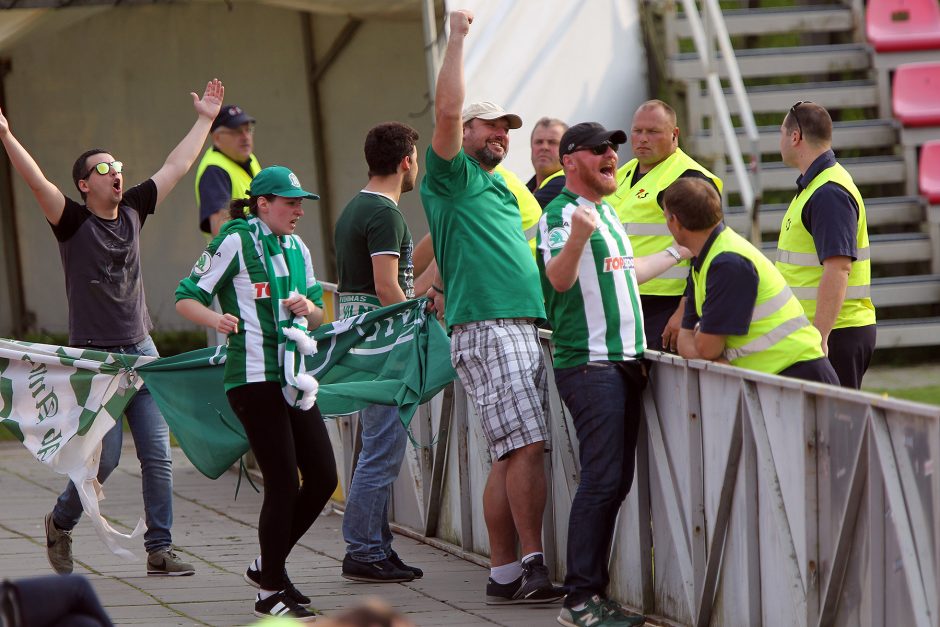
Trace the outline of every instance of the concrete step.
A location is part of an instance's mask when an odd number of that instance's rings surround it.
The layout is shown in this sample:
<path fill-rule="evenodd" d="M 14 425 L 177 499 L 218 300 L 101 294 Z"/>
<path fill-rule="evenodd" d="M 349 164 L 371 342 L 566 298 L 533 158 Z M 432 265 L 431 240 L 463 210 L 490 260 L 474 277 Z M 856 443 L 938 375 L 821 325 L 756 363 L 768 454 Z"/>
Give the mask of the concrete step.
<path fill-rule="evenodd" d="M 878 89 L 875 81 L 861 80 L 849 81 L 826 81 L 780 85 L 753 86 L 746 89 L 753 113 L 780 113 L 781 119 L 792 103 L 808 100 L 821 105 L 830 111 L 848 108 L 865 107 L 874 107 L 878 105 Z M 731 90 L 727 89 L 725 93 L 729 111 L 733 114 L 739 114 L 740 110 Z M 700 96 L 709 114 L 712 108 L 711 101 L 707 91 L 702 91 Z"/>
<path fill-rule="evenodd" d="M 924 210 L 921 198 L 909 196 L 864 199 L 865 203 L 868 223 L 870 227 L 898 224 L 919 224 L 925 221 Z M 762 233 L 779 233 L 782 221 L 789 204 L 780 203 L 764 205 L 760 209 L 759 219 Z M 748 234 L 750 228 L 746 213 L 742 207 L 731 207 L 725 211 L 725 222 L 739 233 Z"/>
<path fill-rule="evenodd" d="M 873 264 L 887 264 L 907 262 L 920 262 L 931 261 L 931 243 L 928 235 L 920 233 L 905 233 L 903 234 L 882 234 L 870 236 L 871 256 Z M 776 242 L 764 242 L 761 247 L 762 252 L 770 259 L 776 260 Z"/>
<path fill-rule="evenodd" d="M 894 146 L 897 142 L 898 133 L 896 121 L 884 119 L 842 122 L 833 122 L 833 147 L 836 151 L 852 148 L 881 148 Z M 759 138 L 758 147 L 761 154 L 779 154 L 780 140 L 780 125 L 758 127 Z M 717 139 L 720 143 L 720 149 L 724 152 L 724 138 L 720 135 L 715 139 L 710 130 L 697 133 L 692 139 L 691 152 L 698 154 L 708 154 L 707 148 Z M 751 144 L 743 129 L 739 128 L 736 134 L 741 151 L 747 155 L 751 152 Z"/>
<path fill-rule="evenodd" d="M 878 321 L 876 347 L 880 349 L 917 346 L 940 345 L 940 317 L 932 318 L 906 319 Z"/>
<path fill-rule="evenodd" d="M 872 300 L 877 308 L 884 308 L 898 306 L 933 304 L 940 303 L 940 275 L 911 275 L 900 277 L 884 277 L 872 279 Z"/>
<path fill-rule="evenodd" d="M 732 36 L 764 35 L 774 33 L 814 33 L 852 30 L 853 26 L 852 10 L 843 4 L 829 5 L 779 7 L 767 9 L 726 9 L 722 11 L 728 32 Z M 674 25 L 676 35 L 681 38 L 692 38 L 691 28 L 685 14 L 676 14 Z"/>
<path fill-rule="evenodd" d="M 904 159 L 899 157 L 876 156 L 840 159 L 840 163 L 849 171 L 858 184 L 903 183 L 906 177 Z M 760 174 L 761 185 L 764 190 L 795 190 L 798 171 L 785 165 L 781 162 L 762 164 Z M 723 176 L 725 193 L 729 194 L 740 191 L 740 185 L 730 167 Z"/>
<path fill-rule="evenodd" d="M 818 75 L 849 70 L 860 70 L 870 68 L 872 62 L 869 48 L 862 44 L 828 45 L 737 50 L 736 55 L 743 79 L 765 77 Z M 688 80 L 703 79 L 705 75 L 697 53 L 682 53 L 667 61 L 668 76 L 674 80 Z M 721 55 L 717 54 L 716 66 L 720 77 L 727 78 L 724 64 L 721 60 Z"/>

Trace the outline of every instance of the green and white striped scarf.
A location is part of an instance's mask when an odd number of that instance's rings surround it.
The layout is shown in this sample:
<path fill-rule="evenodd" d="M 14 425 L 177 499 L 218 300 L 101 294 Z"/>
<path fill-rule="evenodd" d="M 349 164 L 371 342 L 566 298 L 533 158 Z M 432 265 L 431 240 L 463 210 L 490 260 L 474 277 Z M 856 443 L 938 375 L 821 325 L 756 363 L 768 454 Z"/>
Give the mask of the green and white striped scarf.
<path fill-rule="evenodd" d="M 315 402 L 318 385 L 317 380 L 307 373 L 302 356 L 316 351 L 316 342 L 309 336 L 306 317 L 293 315 L 282 302 L 294 294 L 307 295 L 305 259 L 299 246 L 299 238 L 293 235 L 278 236 L 259 218 L 253 216 L 245 220 L 232 220 L 222 228 L 231 231 L 248 231 L 261 250 L 271 292 L 271 303 L 278 328 L 278 350 L 282 363 L 281 378 L 282 390 L 287 401 L 291 406 L 306 410 L 311 408 Z"/>

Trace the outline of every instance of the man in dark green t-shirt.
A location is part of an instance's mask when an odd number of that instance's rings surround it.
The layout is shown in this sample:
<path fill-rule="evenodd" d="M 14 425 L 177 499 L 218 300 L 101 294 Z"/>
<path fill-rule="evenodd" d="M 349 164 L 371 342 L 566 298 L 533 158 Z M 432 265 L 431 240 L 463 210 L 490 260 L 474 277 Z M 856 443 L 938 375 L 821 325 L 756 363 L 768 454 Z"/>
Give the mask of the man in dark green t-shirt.
<path fill-rule="evenodd" d="M 442 295 L 447 292 L 444 316 L 452 336 L 452 363 L 474 405 L 494 461 L 482 499 L 491 551 L 491 571 L 486 593 L 487 604 L 551 602 L 563 597 L 564 589 L 552 586 L 542 552 L 541 527 L 546 495 L 543 455 L 548 446 L 547 417 L 547 376 L 535 324 L 545 318 L 537 268 L 522 230 L 518 203 L 501 177 L 492 172 L 508 152 L 509 130 L 521 127 L 521 119 L 494 104 L 482 101 L 463 108 L 465 87 L 463 81 L 463 42 L 468 33 L 473 14 L 458 10 L 450 14 L 451 32 L 438 78 L 435 102 L 435 126 L 421 190 L 440 276 L 428 293 L 440 308 Z M 521 546 L 521 561 L 516 558 L 516 538 Z"/>
<path fill-rule="evenodd" d="M 419 134 L 412 128 L 396 121 L 375 126 L 367 134 L 364 150 L 369 169 L 369 183 L 346 206 L 336 224 L 334 238 L 338 270 L 339 317 L 345 318 L 414 297 L 412 237 L 398 206 L 401 194 L 414 189 L 418 170 L 416 144 Z M 407 443 L 407 435 L 395 406 L 371 405 L 360 411 L 362 447 L 346 500 L 343 528 L 347 551 L 342 567 L 342 577 L 358 581 L 383 582 L 409 581 L 423 575 L 420 569 L 404 564 L 391 547 L 392 537 L 388 522 L 388 509 L 391 485 L 399 474 Z"/>

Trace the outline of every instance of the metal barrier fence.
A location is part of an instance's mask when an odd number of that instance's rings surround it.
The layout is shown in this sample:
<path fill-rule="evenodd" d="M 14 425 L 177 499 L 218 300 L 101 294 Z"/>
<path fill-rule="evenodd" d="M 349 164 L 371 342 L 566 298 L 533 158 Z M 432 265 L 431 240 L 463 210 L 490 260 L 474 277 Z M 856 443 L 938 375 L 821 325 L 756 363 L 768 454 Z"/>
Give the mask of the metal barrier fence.
<path fill-rule="evenodd" d="M 620 513 L 611 554 L 611 596 L 647 614 L 683 625 L 919 625 L 938 625 L 938 563 L 940 559 L 940 485 L 934 465 L 940 457 L 940 408 L 654 353 L 650 384 L 644 394 L 644 419 L 638 448 L 636 481 Z M 482 492 L 490 461 L 474 412 L 458 382 L 420 409 L 412 422 L 413 436 L 423 447 L 410 447 L 394 490 L 390 519 L 419 537 L 483 564 L 489 549 L 482 511 Z M 558 581 L 564 578 L 568 511 L 578 483 L 577 441 L 572 423 L 551 381 L 551 455 L 545 458 L 551 486 L 544 527 L 546 557 Z M 351 415 L 330 422 L 344 487 L 348 486 L 356 455 L 356 417 Z M 551 363 L 547 335 L 543 343 L 547 363 Z"/>

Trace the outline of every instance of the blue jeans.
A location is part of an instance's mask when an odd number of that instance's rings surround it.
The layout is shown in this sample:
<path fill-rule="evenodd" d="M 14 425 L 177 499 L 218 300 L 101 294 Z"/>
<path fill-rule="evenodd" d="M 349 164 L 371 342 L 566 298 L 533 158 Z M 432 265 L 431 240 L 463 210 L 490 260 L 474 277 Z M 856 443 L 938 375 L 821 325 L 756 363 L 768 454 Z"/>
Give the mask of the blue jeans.
<path fill-rule="evenodd" d="M 172 468 L 168 427 L 148 389 L 144 385 L 125 410 L 141 468 L 143 501 L 147 528 L 144 545 L 148 553 L 171 545 L 172 507 Z M 59 497 L 53 510 L 53 520 L 56 526 L 64 530 L 70 530 L 78 523 L 83 511 L 79 494 L 70 480 L 65 490 Z M 119 463 L 123 439 L 122 420 L 118 422 L 102 439 L 102 450 L 97 479 L 102 485 Z M 93 348 L 109 352 L 139 355 L 160 356 L 150 336 L 138 343 L 131 345 Z"/>
<path fill-rule="evenodd" d="M 407 433 L 400 420 L 397 406 L 371 405 L 360 411 L 361 438 L 362 446 L 347 498 L 343 524 L 343 533 L 347 546 L 347 553 L 354 559 L 365 562 L 375 562 L 387 558 L 391 552 L 392 535 L 388 522 L 388 512 L 392 485 L 399 474 L 407 443 Z"/>
<path fill-rule="evenodd" d="M 641 413 L 641 394 L 646 382 L 645 366 L 638 362 L 610 362 L 602 361 L 554 371 L 559 394 L 571 413 L 579 442 L 581 473 L 580 483 L 572 503 L 568 531 L 566 587 L 568 592 L 564 605 L 571 607 L 584 602 L 595 594 L 604 597 L 609 583 L 608 558 L 618 511 L 633 483 L 636 445 Z"/>

